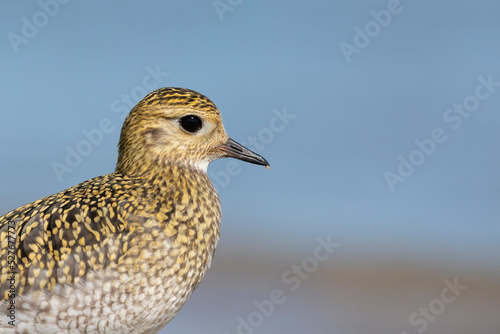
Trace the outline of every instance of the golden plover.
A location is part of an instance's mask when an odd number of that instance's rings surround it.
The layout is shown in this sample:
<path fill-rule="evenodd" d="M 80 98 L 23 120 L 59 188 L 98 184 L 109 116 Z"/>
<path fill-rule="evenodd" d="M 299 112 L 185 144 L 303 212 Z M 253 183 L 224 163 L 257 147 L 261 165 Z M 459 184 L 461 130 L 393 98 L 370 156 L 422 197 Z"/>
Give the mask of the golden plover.
<path fill-rule="evenodd" d="M 208 98 L 192 90 L 177 88 L 163 88 L 149 94 L 134 107 L 124 122 L 120 137 L 118 162 L 114 173 L 95 178 L 53 195 L 23 206 L 0 217 L 0 258 L 1 270 L 0 293 L 0 329 L 8 333 L 156 333 L 176 315 L 200 282 L 211 263 L 219 236 L 221 213 L 219 198 L 206 173 L 208 164 L 215 159 L 229 157 L 269 167 L 265 159 L 229 138 L 224 129 L 218 109 Z"/>

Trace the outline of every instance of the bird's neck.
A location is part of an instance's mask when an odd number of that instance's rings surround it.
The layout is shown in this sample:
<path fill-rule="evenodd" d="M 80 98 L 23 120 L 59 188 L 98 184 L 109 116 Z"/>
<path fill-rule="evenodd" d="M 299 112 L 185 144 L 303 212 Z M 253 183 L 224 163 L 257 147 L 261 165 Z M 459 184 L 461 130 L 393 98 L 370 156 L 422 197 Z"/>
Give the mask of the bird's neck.
<path fill-rule="evenodd" d="M 219 197 L 206 172 L 194 166 L 172 163 L 158 163 L 139 173 L 118 173 L 127 178 L 134 179 L 134 183 L 139 185 L 143 190 L 147 205 L 160 223 L 164 221 L 168 225 L 168 220 L 173 219 L 177 222 L 183 222 L 196 230 L 191 236 L 196 235 L 199 241 L 203 239 L 208 240 L 206 235 L 210 235 L 210 242 L 203 247 L 211 248 L 215 245 L 219 237 L 221 214 L 221 209 Z M 177 224 L 175 228 L 183 228 L 181 224 Z M 170 225 L 162 227 L 169 229 Z"/>
<path fill-rule="evenodd" d="M 201 159 L 186 159 L 189 157 L 185 157 L 180 161 L 170 161 L 169 157 L 164 154 L 159 155 L 135 154 L 129 154 L 129 150 L 123 150 L 119 155 L 116 167 L 115 172 L 119 174 L 131 177 L 138 177 L 143 178 L 147 181 L 160 178 L 167 180 L 178 175 L 186 173 L 194 173 L 206 177 L 209 161 Z"/>
<path fill-rule="evenodd" d="M 117 165 L 116 173 L 128 178 L 138 180 L 143 183 L 143 185 L 152 190 L 159 195 L 171 195 L 173 191 L 181 191 L 185 190 L 189 192 L 195 189 L 204 188 L 206 192 L 215 195 L 215 199 L 219 200 L 217 194 L 206 172 L 206 166 L 200 166 L 193 164 L 165 162 L 160 160 L 156 160 L 147 164 L 136 165 L 133 167 L 125 165 Z"/>

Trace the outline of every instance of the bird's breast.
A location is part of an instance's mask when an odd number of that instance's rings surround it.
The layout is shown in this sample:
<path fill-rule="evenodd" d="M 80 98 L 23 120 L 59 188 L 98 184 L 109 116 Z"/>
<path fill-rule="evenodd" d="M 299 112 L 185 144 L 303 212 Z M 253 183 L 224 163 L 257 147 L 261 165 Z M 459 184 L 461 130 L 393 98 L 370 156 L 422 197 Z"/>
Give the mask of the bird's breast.
<path fill-rule="evenodd" d="M 131 234 L 127 244 L 127 249 L 120 258 L 116 270 L 120 283 L 118 288 L 128 294 L 127 300 L 133 300 L 134 313 L 142 313 L 141 320 L 147 323 L 167 323 L 178 312 L 201 281 L 211 263 L 219 237 L 221 215 L 220 202 L 211 184 L 190 184 L 187 191 L 184 186 L 170 188 L 176 190 L 168 194 L 159 195 L 149 201 L 148 208 L 155 208 L 146 216 L 138 217 L 137 221 L 141 222 Z M 134 220 L 133 215 L 128 218 Z"/>

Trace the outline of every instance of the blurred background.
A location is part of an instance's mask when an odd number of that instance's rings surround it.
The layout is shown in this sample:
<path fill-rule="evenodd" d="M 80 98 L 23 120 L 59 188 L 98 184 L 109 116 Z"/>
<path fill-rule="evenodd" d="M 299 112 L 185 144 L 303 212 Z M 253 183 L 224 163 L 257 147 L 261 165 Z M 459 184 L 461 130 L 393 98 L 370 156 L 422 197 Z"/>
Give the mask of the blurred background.
<path fill-rule="evenodd" d="M 225 159 L 209 166 L 209 174 L 220 194 L 224 214 L 221 240 L 211 270 L 181 312 L 161 333 L 338 333 L 342 334 L 497 333 L 500 328 L 500 156 L 498 152 L 500 111 L 499 3 L 495 1 L 267 1 L 220 0 L 200 1 L 91 1 L 44 0 L 27 2 L 3 2 L 0 6 L 0 113 L 0 214 L 93 177 L 113 172 L 117 154 L 117 144 L 124 115 L 148 92 L 166 85 L 193 89 L 205 94 L 220 108 L 228 135 L 269 159 L 271 170 Z"/>

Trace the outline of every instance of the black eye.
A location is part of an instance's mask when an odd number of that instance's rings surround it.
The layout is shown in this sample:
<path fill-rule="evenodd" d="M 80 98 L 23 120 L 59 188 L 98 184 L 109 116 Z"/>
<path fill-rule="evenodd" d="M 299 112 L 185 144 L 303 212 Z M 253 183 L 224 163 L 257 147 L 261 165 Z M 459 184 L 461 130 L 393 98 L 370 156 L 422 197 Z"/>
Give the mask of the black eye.
<path fill-rule="evenodd" d="M 202 122 L 200 118 L 196 116 L 192 115 L 188 115 L 188 116 L 183 117 L 180 119 L 180 123 L 183 129 L 191 133 L 193 133 L 199 131 L 202 127 Z"/>

